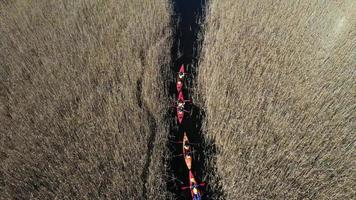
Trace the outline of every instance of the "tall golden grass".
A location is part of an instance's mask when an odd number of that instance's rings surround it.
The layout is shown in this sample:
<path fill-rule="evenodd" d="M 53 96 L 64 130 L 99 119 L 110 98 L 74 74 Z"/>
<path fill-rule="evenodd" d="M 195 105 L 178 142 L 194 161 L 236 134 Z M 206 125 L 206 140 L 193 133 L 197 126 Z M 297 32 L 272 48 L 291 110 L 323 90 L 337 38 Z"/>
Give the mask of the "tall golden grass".
<path fill-rule="evenodd" d="M 168 1 L 154 0 L 149 1 L 137 0 L 124 1 L 56 0 L 0 1 L 0 139 L 0 197 L 7 199 L 165 199 L 165 192 L 161 188 L 166 186 L 163 180 L 164 165 L 161 161 L 165 146 L 163 141 L 167 134 L 167 130 L 162 122 L 166 103 L 163 87 L 162 68 L 170 63 L 170 5 Z"/>
<path fill-rule="evenodd" d="M 276 1 L 210 0 L 205 28 L 205 38 L 199 68 L 197 85 L 200 96 L 200 104 L 206 109 L 205 129 L 206 137 L 216 141 L 217 155 L 210 160 L 215 160 L 217 174 L 208 185 L 214 189 L 221 187 L 227 199 L 354 199 L 356 186 L 355 177 L 355 120 L 356 104 L 355 100 L 356 16 L 356 2 L 351 0 L 341 1 Z"/>

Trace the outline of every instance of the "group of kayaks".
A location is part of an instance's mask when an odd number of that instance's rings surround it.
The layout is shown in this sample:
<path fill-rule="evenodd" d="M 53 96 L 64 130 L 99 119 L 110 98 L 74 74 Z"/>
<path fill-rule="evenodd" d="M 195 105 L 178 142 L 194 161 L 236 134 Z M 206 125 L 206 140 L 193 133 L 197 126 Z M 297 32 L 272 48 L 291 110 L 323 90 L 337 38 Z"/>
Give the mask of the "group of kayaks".
<path fill-rule="evenodd" d="M 192 170 L 193 153 L 192 149 L 191 144 L 189 141 L 188 134 L 184 131 L 182 142 L 182 155 L 184 159 L 185 164 L 189 171 L 189 186 L 183 187 L 181 187 L 182 190 L 186 190 L 189 189 L 193 200 L 201 200 L 202 193 L 201 192 L 201 187 L 205 186 L 205 183 L 198 183 L 196 179 Z M 185 113 L 189 113 L 189 111 L 185 109 L 187 108 L 186 104 L 188 103 L 192 103 L 192 101 L 185 98 L 183 92 L 186 77 L 188 75 L 185 68 L 184 63 L 182 66 L 181 64 L 179 71 L 177 75 L 176 85 L 177 93 L 177 104 L 176 102 L 177 118 L 178 124 L 183 127 L 183 120 L 185 116 Z"/>

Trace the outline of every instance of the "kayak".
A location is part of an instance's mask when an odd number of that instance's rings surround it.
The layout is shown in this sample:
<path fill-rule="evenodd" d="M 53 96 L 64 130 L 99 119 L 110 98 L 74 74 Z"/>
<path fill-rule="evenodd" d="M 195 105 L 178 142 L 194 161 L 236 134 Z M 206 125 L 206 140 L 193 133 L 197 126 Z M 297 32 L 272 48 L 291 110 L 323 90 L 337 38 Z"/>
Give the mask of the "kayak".
<path fill-rule="evenodd" d="M 199 184 L 197 183 L 193 174 L 191 170 L 189 170 L 189 175 L 190 189 L 192 197 L 193 200 L 201 200 L 201 195 L 200 191 L 198 187 L 204 184 Z"/>
<path fill-rule="evenodd" d="M 187 136 L 186 132 L 184 132 L 183 141 L 183 154 L 186 165 L 189 170 L 191 170 L 192 161 L 191 148 L 189 144 L 189 140 Z"/>
<path fill-rule="evenodd" d="M 199 187 L 204 187 L 205 185 L 205 183 L 203 182 L 199 184 L 197 182 L 195 179 L 195 178 L 191 170 L 189 170 L 189 179 L 190 185 L 188 188 L 187 186 L 181 187 L 182 190 L 189 189 L 190 189 L 191 195 L 193 200 L 201 200 L 201 197 L 202 195 L 200 190 Z"/>
<path fill-rule="evenodd" d="M 184 106 L 185 102 L 183 92 L 181 92 L 183 91 L 179 92 L 178 97 L 177 113 L 178 122 L 181 124 L 183 120 L 184 116 L 184 111 L 185 113 Z"/>

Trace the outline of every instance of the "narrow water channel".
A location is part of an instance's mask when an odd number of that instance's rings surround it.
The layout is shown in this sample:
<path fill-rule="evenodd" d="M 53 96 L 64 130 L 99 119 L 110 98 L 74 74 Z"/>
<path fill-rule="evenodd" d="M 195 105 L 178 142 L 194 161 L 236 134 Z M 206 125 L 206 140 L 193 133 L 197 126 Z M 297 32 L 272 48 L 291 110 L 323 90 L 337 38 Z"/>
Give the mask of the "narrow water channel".
<path fill-rule="evenodd" d="M 182 63 L 186 66 L 186 70 L 191 74 L 191 80 L 186 83 L 186 88 L 183 90 L 184 96 L 190 98 L 194 91 L 188 89 L 193 87 L 192 82 L 197 72 L 200 48 L 203 39 L 201 31 L 205 13 L 206 0 L 173 0 L 173 14 L 172 19 L 175 30 L 173 40 L 173 44 L 171 52 L 172 60 L 171 71 L 173 72 L 172 77 L 175 77 Z M 213 149 L 210 142 L 205 141 L 201 131 L 204 115 L 204 111 L 194 105 L 190 106 L 191 115 L 184 118 L 182 125 L 177 124 L 175 109 L 172 109 L 171 115 L 169 141 L 182 141 L 183 133 L 186 132 L 191 143 L 195 143 L 198 145 L 193 145 L 193 157 L 192 170 L 198 182 L 202 182 L 206 176 L 205 172 L 208 167 L 206 165 L 205 153 L 206 148 Z M 168 147 L 170 151 L 170 159 L 168 162 L 168 170 L 169 176 L 174 178 L 167 180 L 167 186 L 169 191 L 175 194 L 175 199 L 191 199 L 189 190 L 181 191 L 180 186 L 189 186 L 189 171 L 185 164 L 183 156 L 179 156 L 182 152 L 182 144 L 179 143 L 169 142 Z M 175 81 L 173 78 L 169 92 L 172 99 L 176 98 L 177 94 L 175 86 Z M 203 199 L 209 199 L 209 192 L 206 188 L 202 188 L 203 194 Z"/>

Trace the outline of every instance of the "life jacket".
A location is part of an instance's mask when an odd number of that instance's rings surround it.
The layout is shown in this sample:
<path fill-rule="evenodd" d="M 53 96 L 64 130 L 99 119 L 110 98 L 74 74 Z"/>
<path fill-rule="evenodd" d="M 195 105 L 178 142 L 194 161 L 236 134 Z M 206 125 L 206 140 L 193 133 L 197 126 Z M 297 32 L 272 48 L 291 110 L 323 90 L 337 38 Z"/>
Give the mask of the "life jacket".
<path fill-rule="evenodd" d="M 180 112 L 184 112 L 184 107 L 178 107 L 178 111 Z"/>

